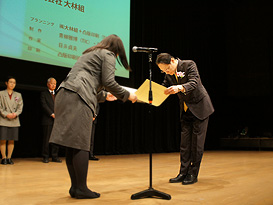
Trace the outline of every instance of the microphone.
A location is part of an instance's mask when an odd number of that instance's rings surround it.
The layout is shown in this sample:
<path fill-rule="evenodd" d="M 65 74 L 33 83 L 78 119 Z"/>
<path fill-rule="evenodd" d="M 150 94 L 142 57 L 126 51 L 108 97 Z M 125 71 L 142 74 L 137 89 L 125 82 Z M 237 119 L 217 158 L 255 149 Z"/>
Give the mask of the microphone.
<path fill-rule="evenodd" d="M 144 52 L 149 53 L 156 52 L 159 50 L 156 48 L 152 48 L 144 47 L 140 47 L 134 46 L 132 49 L 133 52 Z"/>

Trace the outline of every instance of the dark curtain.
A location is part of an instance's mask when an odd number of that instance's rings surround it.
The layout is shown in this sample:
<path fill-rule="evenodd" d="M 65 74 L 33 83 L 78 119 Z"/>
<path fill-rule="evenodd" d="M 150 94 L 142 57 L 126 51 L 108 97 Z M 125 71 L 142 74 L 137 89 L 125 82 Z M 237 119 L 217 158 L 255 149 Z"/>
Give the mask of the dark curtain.
<path fill-rule="evenodd" d="M 272 137 L 272 102 L 273 84 L 272 61 L 273 39 L 272 28 L 273 7 L 267 1 L 249 0 L 240 0 L 214 1 L 210 0 L 178 1 L 131 0 L 131 47 L 135 46 L 156 47 L 160 52 L 168 52 L 177 58 L 195 60 L 203 83 L 210 95 L 216 111 L 210 118 L 205 149 L 219 149 L 219 139 L 230 135 L 248 125 L 250 137 L 263 136 Z M 106 102 L 101 105 L 95 137 L 95 154 L 122 154 L 156 152 L 170 152 L 179 151 L 180 135 L 179 109 L 177 96 L 172 95 L 159 107 L 150 107 L 146 104 L 137 104 L 117 102 Z M 1 73 L 0 80 L 4 89 L 4 77 L 11 74 L 17 76 L 17 90 L 22 93 L 25 105 L 21 118 L 20 139 L 16 144 L 14 157 L 30 157 L 41 156 L 41 144 L 40 109 L 39 95 L 41 91 L 45 87 L 47 78 L 54 76 L 60 84 L 70 69 L 1 57 Z M 133 71 L 128 80 L 117 77 L 117 81 L 124 85 L 137 88 L 149 77 L 148 68 L 148 56 L 144 53 L 131 53 L 130 62 Z M 153 63 L 153 82 L 161 83 L 164 76 Z M 153 54 L 154 63 L 157 55 Z"/>

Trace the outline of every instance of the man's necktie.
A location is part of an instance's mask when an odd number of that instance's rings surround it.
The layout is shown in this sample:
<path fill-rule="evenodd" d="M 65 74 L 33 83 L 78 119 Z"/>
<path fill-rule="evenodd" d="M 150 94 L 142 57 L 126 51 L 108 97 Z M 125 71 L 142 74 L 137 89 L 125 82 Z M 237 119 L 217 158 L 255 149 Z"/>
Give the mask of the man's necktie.
<path fill-rule="evenodd" d="M 55 96 L 53 92 L 54 91 L 50 91 L 50 93 L 53 99 L 54 102 L 55 100 Z"/>
<path fill-rule="evenodd" d="M 188 108 L 188 107 L 184 101 L 184 111 L 186 112 Z M 176 72 L 175 75 L 177 81 L 178 83 L 178 78 Z"/>

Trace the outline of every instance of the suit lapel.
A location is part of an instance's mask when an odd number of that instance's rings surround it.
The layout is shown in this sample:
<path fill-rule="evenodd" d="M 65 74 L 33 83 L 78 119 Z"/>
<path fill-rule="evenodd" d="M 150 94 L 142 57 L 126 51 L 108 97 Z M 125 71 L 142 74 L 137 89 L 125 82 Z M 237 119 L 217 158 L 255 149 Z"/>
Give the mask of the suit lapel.
<path fill-rule="evenodd" d="M 178 58 L 177 72 L 182 72 L 182 61 L 179 59 Z M 179 85 L 181 82 L 181 77 L 177 77 L 178 81 L 177 81 Z"/>
<path fill-rule="evenodd" d="M 176 85 L 181 84 L 186 82 L 183 82 L 185 77 L 183 78 L 179 77 L 176 79 L 175 73 L 174 75 L 168 75 L 170 76 L 171 84 Z M 183 65 L 183 61 L 182 61 L 179 59 L 178 58 L 177 72 L 184 72 L 186 73 L 184 68 Z"/>
<path fill-rule="evenodd" d="M 182 72 L 183 74 L 183 71 L 185 75 L 186 73 L 186 71 L 183 65 L 183 61 L 179 59 L 178 60 L 177 72 Z M 178 77 L 178 84 L 182 84 L 186 82 L 183 82 L 186 80 L 186 76 L 182 77 Z"/>
<path fill-rule="evenodd" d="M 9 107 L 10 112 L 13 112 L 13 108 L 15 95 L 14 90 L 11 98 L 10 100 L 8 92 L 6 89 L 5 97 L 7 105 L 8 109 Z"/>
<path fill-rule="evenodd" d="M 178 82 L 176 78 L 175 74 L 171 76 L 173 83 L 174 84 L 178 84 Z"/>

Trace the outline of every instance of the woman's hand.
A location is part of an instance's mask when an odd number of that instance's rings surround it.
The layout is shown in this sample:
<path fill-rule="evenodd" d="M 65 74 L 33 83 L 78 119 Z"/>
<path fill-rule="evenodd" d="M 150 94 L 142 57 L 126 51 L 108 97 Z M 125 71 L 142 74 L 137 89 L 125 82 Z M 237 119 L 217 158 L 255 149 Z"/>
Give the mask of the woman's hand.
<path fill-rule="evenodd" d="M 114 101 L 118 99 L 114 96 L 114 95 L 109 92 L 107 92 L 107 95 L 106 100 L 109 101 Z"/>
<path fill-rule="evenodd" d="M 14 113 L 9 113 L 8 115 L 7 113 L 7 118 L 12 119 L 16 118 L 18 116 Z"/>
<path fill-rule="evenodd" d="M 137 101 L 137 97 L 135 93 L 130 93 L 130 95 L 128 99 L 129 100 L 133 102 L 131 103 L 135 103 Z"/>

